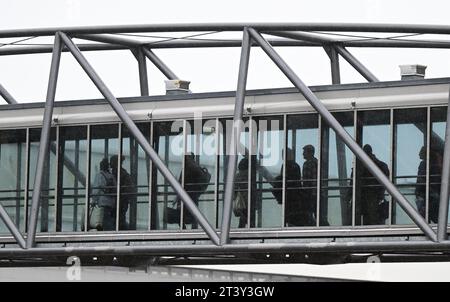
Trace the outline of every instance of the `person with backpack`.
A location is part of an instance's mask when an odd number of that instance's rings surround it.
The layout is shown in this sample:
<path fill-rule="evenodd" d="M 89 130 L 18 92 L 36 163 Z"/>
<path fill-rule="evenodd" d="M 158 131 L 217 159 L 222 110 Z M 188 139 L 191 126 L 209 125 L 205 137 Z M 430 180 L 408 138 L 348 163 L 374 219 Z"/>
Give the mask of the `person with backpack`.
<path fill-rule="evenodd" d="M 198 206 L 200 196 L 205 193 L 210 183 L 211 175 L 206 167 L 202 167 L 196 160 L 195 155 L 191 152 L 185 156 L 184 183 L 184 187 L 186 191 L 194 203 Z M 198 224 L 189 211 L 185 209 L 183 224 L 191 224 L 192 229 L 198 228 Z M 178 207 L 180 203 L 177 197 Z"/>
<path fill-rule="evenodd" d="M 109 170 L 109 163 L 107 158 L 103 158 L 99 165 L 100 170 L 96 175 L 94 179 L 92 194 L 92 200 L 90 212 L 90 226 L 100 231 L 108 231 L 115 230 L 116 210 L 116 183 L 114 175 Z M 96 220 L 95 223 L 91 220 Z"/>

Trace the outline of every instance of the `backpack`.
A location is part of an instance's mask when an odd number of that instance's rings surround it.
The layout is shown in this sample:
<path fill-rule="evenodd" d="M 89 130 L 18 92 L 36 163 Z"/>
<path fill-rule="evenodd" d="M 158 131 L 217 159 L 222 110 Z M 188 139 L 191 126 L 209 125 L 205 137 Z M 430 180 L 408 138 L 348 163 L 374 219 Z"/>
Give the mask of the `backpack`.
<path fill-rule="evenodd" d="M 190 191 L 195 191 L 199 196 L 204 193 L 207 189 L 209 185 L 211 179 L 211 175 L 206 167 L 202 166 L 195 162 L 194 162 L 187 166 L 186 167 L 185 180 L 185 184 L 189 192 Z"/>

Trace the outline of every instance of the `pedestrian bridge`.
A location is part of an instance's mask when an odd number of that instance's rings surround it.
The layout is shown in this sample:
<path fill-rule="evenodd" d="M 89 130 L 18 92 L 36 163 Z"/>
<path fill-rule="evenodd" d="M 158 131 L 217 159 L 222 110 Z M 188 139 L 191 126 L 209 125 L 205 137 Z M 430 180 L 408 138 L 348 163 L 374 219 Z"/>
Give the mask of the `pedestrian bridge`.
<path fill-rule="evenodd" d="M 2 95 L 9 104 L 0 106 L 0 213 L 2 218 L 0 242 L 0 258 L 10 265 L 16 261 L 46 262 L 74 255 L 91 259 L 101 257 L 106 264 L 125 259 L 123 263 L 134 264 L 165 256 L 191 257 L 207 256 L 216 262 L 287 262 L 332 263 L 353 261 L 356 255 L 382 255 L 387 253 L 403 255 L 404 259 L 447 259 L 450 244 L 446 239 L 448 228 L 448 169 L 446 136 L 449 78 L 379 81 L 338 42 L 333 49 L 332 42 L 308 35 L 278 34 L 286 38 L 271 44 L 325 44 L 332 63 L 333 85 L 306 87 L 259 32 L 247 25 L 244 32 L 238 92 L 193 93 L 145 44 L 131 45 L 129 41 L 97 33 L 81 37 L 105 44 L 75 45 L 70 36 L 86 34 L 83 29 L 43 31 L 37 34 L 55 35 L 55 47 L 24 50 L 8 47 L 0 51 L 4 55 L 54 51 L 46 103 L 19 103 L 2 87 Z M 139 62 L 142 96 L 116 99 L 83 55 L 81 50 L 106 50 L 118 48 L 131 48 Z M 70 51 L 103 94 L 104 99 L 53 102 L 61 51 Z M 245 90 L 245 63 L 253 43 L 261 47 L 294 84 L 295 88 Z M 145 57 L 149 58 L 169 79 L 167 95 L 149 96 L 146 84 Z M 338 53 L 368 79 L 370 83 L 338 84 Z M 6 31 L 0 33 L 0 38 L 28 34 Z M 371 47 L 391 46 L 386 41 Z M 422 47 L 435 45 L 424 40 Z M 420 32 L 427 28 L 410 27 Z"/>

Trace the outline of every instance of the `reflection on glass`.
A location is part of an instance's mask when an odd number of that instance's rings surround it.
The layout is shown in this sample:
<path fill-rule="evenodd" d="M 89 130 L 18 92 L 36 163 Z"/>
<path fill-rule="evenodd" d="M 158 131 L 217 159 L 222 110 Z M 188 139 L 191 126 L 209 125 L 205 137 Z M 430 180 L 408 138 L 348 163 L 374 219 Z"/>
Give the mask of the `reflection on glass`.
<path fill-rule="evenodd" d="M 389 211 L 389 197 L 386 193 L 385 187 L 376 180 L 372 173 L 365 167 L 361 161 L 357 160 L 356 165 L 356 187 L 355 220 L 355 225 L 378 225 L 385 224 Z M 389 177 L 389 169 L 388 165 L 390 158 L 390 110 L 379 110 L 377 111 L 364 111 L 358 112 L 358 139 L 364 150 L 384 173 Z"/>
<path fill-rule="evenodd" d="M 153 164 L 152 179 L 152 206 L 151 229 L 180 229 L 180 210 L 178 207 L 177 196 L 167 181 Z M 183 143 L 183 121 L 175 121 L 173 122 L 155 122 L 153 128 L 153 147 L 167 167 L 178 180 L 182 182 L 181 171 L 182 173 Z M 175 215 L 168 215 L 175 212 Z M 174 210 L 169 212 L 169 208 Z"/>
<path fill-rule="evenodd" d="M 47 155 L 45 163 L 42 181 L 41 195 L 39 217 L 37 231 L 44 232 L 55 231 L 55 198 L 56 176 L 56 153 L 51 151 Z M 31 203 L 33 192 L 35 177 L 41 134 L 41 129 L 29 129 L 29 183 L 28 200 L 30 201 L 28 205 L 29 209 L 31 208 Z M 52 127 L 50 137 L 50 144 L 56 146 L 56 129 Z"/>
<path fill-rule="evenodd" d="M 234 186 L 233 203 L 233 213 L 231 217 L 231 228 L 243 228 L 248 227 L 248 204 L 254 205 L 256 203 L 251 200 L 256 196 L 253 194 L 249 194 L 248 185 L 249 178 L 256 179 L 255 167 L 256 163 L 254 156 L 252 156 L 252 173 L 248 173 L 250 164 L 249 160 L 250 144 L 250 123 L 255 121 L 244 119 L 243 122 L 242 132 L 240 138 L 240 145 L 238 149 L 238 153 L 236 173 Z M 219 119 L 219 157 L 218 155 L 219 165 L 218 198 L 218 227 L 221 227 L 225 182 L 229 157 L 228 149 L 231 144 L 231 135 L 233 127 L 233 120 L 229 119 Z M 236 207 L 237 200 L 242 206 Z M 250 225 L 254 226 L 254 219 Z M 255 186 L 255 180 L 251 183 Z"/>
<path fill-rule="evenodd" d="M 285 226 L 312 226 L 316 225 L 317 198 L 317 180 L 318 162 L 316 155 L 318 148 L 318 140 L 319 136 L 318 125 L 318 114 L 305 114 L 303 115 L 295 115 L 287 117 L 287 148 L 288 161 L 290 160 L 289 156 L 293 156 L 293 160 L 296 164 L 290 164 L 291 168 L 287 169 L 286 174 L 286 186 L 285 197 L 286 201 L 285 216 Z M 299 178 L 296 174 L 297 166 L 301 168 L 301 182 L 299 182 Z M 298 211 L 294 211 L 297 204 Z"/>
<path fill-rule="evenodd" d="M 351 171 L 353 155 L 351 151 L 344 143 L 326 123 L 322 121 L 322 150 L 321 158 L 322 162 L 321 167 L 321 191 L 319 217 L 319 223 L 321 226 L 338 225 L 351 225 L 352 199 Z M 354 128 L 354 112 L 340 112 L 332 114 L 349 134 L 353 136 Z"/>
<path fill-rule="evenodd" d="M 106 231 L 111 231 L 116 230 L 117 208 L 117 174 L 112 173 L 113 168 L 118 166 L 119 138 L 118 140 L 119 129 L 117 124 L 99 125 L 91 126 L 90 175 L 91 184 L 90 189 L 90 205 L 97 204 L 104 208 L 104 216 L 101 230 Z"/>
<path fill-rule="evenodd" d="M 20 129 L 18 130 L 6 130 L 0 131 L 0 201 L 12 220 L 21 231 L 24 231 L 25 225 L 24 205 L 25 193 L 25 175 L 26 153 L 26 129 Z M 3 222 L 0 225 L 0 232 L 5 233 L 9 232 Z"/>
<path fill-rule="evenodd" d="M 58 200 L 57 231 L 79 231 L 84 228 L 84 212 L 86 197 L 85 182 L 87 174 L 86 172 L 87 150 L 87 126 L 81 126 L 79 127 L 60 127 L 59 132 L 59 149 L 58 176 L 59 180 L 58 185 Z"/>
<path fill-rule="evenodd" d="M 394 147 L 395 151 L 394 156 L 394 182 L 410 203 L 424 216 L 426 207 L 426 162 L 427 156 L 426 151 L 427 133 L 426 128 L 427 113 L 426 109 L 402 109 L 394 111 Z M 392 224 L 412 224 L 412 221 L 397 203 L 393 209 Z"/>
<path fill-rule="evenodd" d="M 447 107 L 437 107 L 435 108 L 431 108 L 431 126 L 430 149 L 429 166 L 430 164 L 429 175 L 429 188 L 428 217 L 430 223 L 438 223 L 439 202 L 440 198 L 441 181 L 445 136 L 447 113 Z"/>
<path fill-rule="evenodd" d="M 215 192 L 214 188 L 215 184 L 215 180 L 216 142 L 216 121 L 214 120 L 202 121 L 203 120 L 188 121 L 186 130 L 187 142 L 185 160 L 184 187 L 186 191 L 200 210 L 210 223 L 211 225 L 215 225 L 216 219 L 216 213 Z M 198 228 L 198 224 L 186 208 L 184 208 L 183 226 L 194 229 Z"/>
<path fill-rule="evenodd" d="M 149 158 L 133 136 L 131 135 L 126 126 L 122 126 L 122 167 L 120 175 L 119 215 L 119 229 L 124 230 L 143 230 L 148 229 L 148 211 L 149 189 Z M 138 123 L 137 126 L 144 136 L 148 139 L 150 138 L 150 123 Z"/>

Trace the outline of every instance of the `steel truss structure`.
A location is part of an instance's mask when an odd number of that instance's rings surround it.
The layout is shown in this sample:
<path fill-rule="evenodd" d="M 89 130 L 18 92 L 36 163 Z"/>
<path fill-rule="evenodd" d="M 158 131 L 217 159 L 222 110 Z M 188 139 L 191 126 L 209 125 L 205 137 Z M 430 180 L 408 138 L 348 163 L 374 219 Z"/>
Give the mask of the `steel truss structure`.
<path fill-rule="evenodd" d="M 447 237 L 450 166 L 450 110 L 448 110 L 438 225 L 437 230 L 431 227 L 359 145 L 344 129 L 318 98 L 296 74 L 273 47 L 323 47 L 330 59 L 333 84 L 340 84 L 339 57 L 345 59 L 369 82 L 380 81 L 361 62 L 348 51 L 348 47 L 438 48 L 450 48 L 450 40 L 410 40 L 393 37 L 379 38 L 339 39 L 329 37 L 342 32 L 363 33 L 368 32 L 372 33 L 431 34 L 450 35 L 450 26 L 371 24 L 193 24 L 86 27 L 17 30 L 0 30 L 0 38 L 54 36 L 54 46 L 41 45 L 0 47 L 0 56 L 25 54 L 52 53 L 50 72 L 30 214 L 28 218 L 28 234 L 22 234 L 0 204 L 0 216 L 21 248 L 0 248 L 0 257 L 40 257 L 82 255 L 203 255 L 216 254 L 231 255 L 253 253 L 374 253 L 411 251 L 450 253 L 450 242 Z M 424 234 L 427 240 L 369 242 L 277 243 L 259 243 L 243 244 L 230 242 L 230 229 L 238 144 L 240 140 L 250 53 L 251 47 L 260 47 L 285 75 L 336 134 L 386 189 Z M 50 145 L 50 133 L 61 52 L 71 53 L 149 157 L 153 164 L 170 184 L 185 206 L 203 229 L 213 244 L 185 245 L 155 245 L 121 246 L 41 247 L 35 243 L 37 223 L 46 156 L 54 146 Z M 193 48 L 197 47 L 241 47 L 241 54 L 234 112 L 232 137 L 225 185 L 223 217 L 219 233 L 212 227 L 174 175 L 170 171 L 121 105 L 83 55 L 83 51 L 102 51 L 122 49 L 130 49 L 138 61 L 141 96 L 149 96 L 146 57 L 169 79 L 178 79 L 177 75 L 151 50 L 161 48 Z M 209 32 L 242 32 L 243 40 L 233 40 L 169 39 L 153 43 L 122 36 L 138 33 Z M 0 94 L 8 104 L 18 103 L 0 83 Z M 73 38 L 91 41 L 87 44 L 75 44 Z M 262 35 L 276 37 L 268 40 Z"/>

